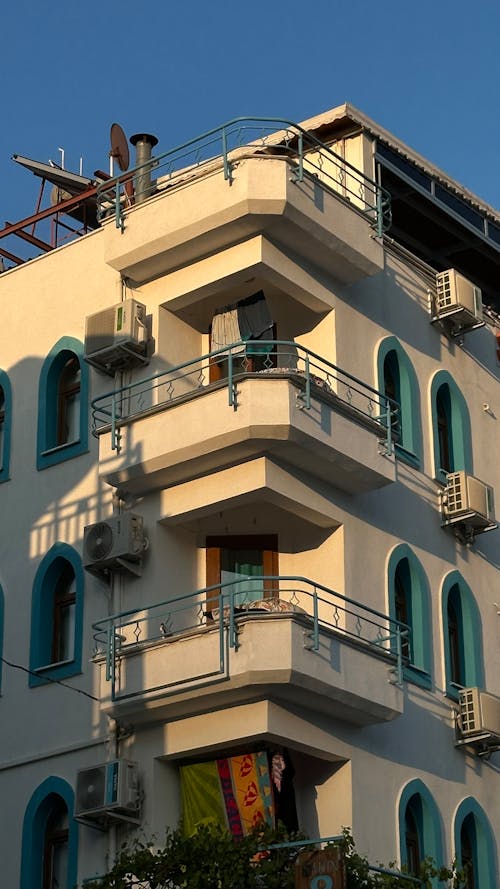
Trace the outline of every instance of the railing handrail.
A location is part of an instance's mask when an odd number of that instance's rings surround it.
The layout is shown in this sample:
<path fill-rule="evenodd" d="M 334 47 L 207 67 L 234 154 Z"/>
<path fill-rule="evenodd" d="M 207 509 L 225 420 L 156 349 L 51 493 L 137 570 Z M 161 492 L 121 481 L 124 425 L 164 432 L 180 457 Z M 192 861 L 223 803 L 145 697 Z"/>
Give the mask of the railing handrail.
<path fill-rule="evenodd" d="M 214 584 L 170 599 L 113 614 L 99 620 L 92 625 L 92 630 L 102 631 L 111 623 L 118 621 L 123 623 L 123 619 L 141 613 L 145 613 L 153 609 L 167 607 L 187 600 L 202 599 L 206 594 L 214 591 L 236 586 L 242 582 L 259 581 L 271 582 L 276 581 L 299 583 L 307 584 L 314 588 L 330 595 L 344 603 L 358 607 L 369 614 L 404 630 L 410 630 L 409 626 L 391 616 L 333 590 L 320 583 L 299 575 L 261 575 L 257 576 L 243 575 L 236 580 Z M 224 593 L 220 597 L 224 599 Z"/>
<path fill-rule="evenodd" d="M 373 187 L 374 193 L 383 192 L 390 200 L 390 193 L 373 179 L 352 164 L 315 136 L 313 132 L 304 128 L 299 124 L 285 118 L 243 116 L 239 116 L 228 121 L 166 151 L 149 159 L 143 163 L 107 180 L 99 185 L 97 191 L 98 195 L 109 190 L 118 183 L 125 182 L 144 170 L 160 166 L 163 161 L 180 151 L 184 150 L 212 136 L 221 134 L 237 124 L 247 123 L 266 124 L 275 124 L 287 128 L 293 128 L 297 135 L 301 134 L 317 147 L 330 153 L 340 165 L 351 170 Z M 277 137 L 276 141 L 270 144 L 280 146 L 281 129 L 271 133 Z M 247 147 L 258 147 L 258 142 L 241 144 L 240 149 Z M 211 159 L 217 159 L 218 155 Z"/>
<path fill-rule="evenodd" d="M 206 363 L 220 355 L 226 355 L 236 349 L 246 348 L 253 345 L 277 347 L 282 346 L 290 346 L 298 353 L 319 361 L 330 370 L 346 379 L 356 386 L 362 387 L 358 391 L 371 393 L 376 396 L 380 403 L 390 406 L 392 411 L 397 411 L 398 405 L 393 399 L 314 352 L 298 343 L 288 340 L 262 340 L 240 340 L 198 356 L 171 368 L 141 379 L 129 383 L 98 396 L 92 400 L 91 405 L 95 421 L 96 411 L 103 410 L 99 406 L 104 400 L 120 397 L 123 393 L 131 394 L 134 390 L 143 387 L 149 383 L 156 383 L 195 364 Z M 294 373 L 294 369 L 290 368 L 290 374 Z"/>
<path fill-rule="evenodd" d="M 120 186 L 127 182 L 167 163 L 176 155 L 183 157 L 198 146 L 199 151 L 221 138 L 221 150 L 216 154 L 206 158 L 199 157 L 193 164 L 179 168 L 175 172 L 181 174 L 221 159 L 223 166 L 225 179 L 232 181 L 232 168 L 231 157 L 247 148 L 278 147 L 287 139 L 287 134 L 291 132 L 297 139 L 297 146 L 293 155 L 299 159 L 299 170 L 295 181 L 302 181 L 304 174 L 304 157 L 313 149 L 317 149 L 331 157 L 334 166 L 343 170 L 371 193 L 373 202 L 364 209 L 358 208 L 365 215 L 374 217 L 373 225 L 380 237 L 390 225 L 390 212 L 391 198 L 390 193 L 372 178 L 335 152 L 332 148 L 320 140 L 314 133 L 298 124 L 285 118 L 240 116 L 232 119 L 134 167 L 100 184 L 97 190 L 97 203 L 105 203 L 112 212 L 114 202 L 116 225 L 123 230 L 122 209 L 120 202 Z M 265 134 L 270 141 L 265 143 L 257 138 L 227 149 L 227 137 L 233 135 L 238 124 L 242 129 L 258 126 L 269 126 L 273 124 L 273 129 Z M 285 144 L 284 149 L 291 150 L 289 145 Z M 304 140 L 309 151 L 304 149 Z"/>

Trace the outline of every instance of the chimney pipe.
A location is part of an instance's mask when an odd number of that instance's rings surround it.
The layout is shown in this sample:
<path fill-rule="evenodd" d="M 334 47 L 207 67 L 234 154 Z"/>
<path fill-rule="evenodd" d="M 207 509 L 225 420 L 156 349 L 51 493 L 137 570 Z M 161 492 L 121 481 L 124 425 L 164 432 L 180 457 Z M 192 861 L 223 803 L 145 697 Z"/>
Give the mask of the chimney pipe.
<path fill-rule="evenodd" d="M 130 139 L 131 144 L 136 147 L 136 166 L 142 168 L 135 177 L 135 203 L 140 203 L 147 199 L 153 192 L 153 186 L 151 178 L 151 171 L 152 165 L 147 162 L 151 160 L 152 150 L 159 141 L 154 135 L 138 133 L 132 136 Z"/>

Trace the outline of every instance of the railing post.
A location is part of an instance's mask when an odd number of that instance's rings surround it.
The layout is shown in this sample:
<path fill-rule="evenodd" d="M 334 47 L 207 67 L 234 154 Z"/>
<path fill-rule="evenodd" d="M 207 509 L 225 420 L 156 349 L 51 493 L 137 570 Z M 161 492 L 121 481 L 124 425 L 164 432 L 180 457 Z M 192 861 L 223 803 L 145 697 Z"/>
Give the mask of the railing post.
<path fill-rule="evenodd" d="M 318 652 L 319 648 L 319 632 L 318 609 L 318 599 L 316 587 L 314 588 L 313 599 L 313 650 Z"/>
<path fill-rule="evenodd" d="M 306 353 L 305 362 L 305 406 L 308 411 L 311 406 L 311 391 L 310 368 L 310 361 L 308 352 Z"/>
<path fill-rule="evenodd" d="M 114 671 L 115 649 L 115 644 L 114 625 L 109 622 L 107 632 L 106 655 L 106 680 L 109 681 L 112 679 Z"/>
<path fill-rule="evenodd" d="M 222 137 L 223 169 L 224 169 L 224 179 L 230 183 L 228 184 L 232 184 L 232 166 L 228 159 L 227 143 L 227 139 L 226 130 L 223 126 L 221 135 Z"/>
<path fill-rule="evenodd" d="M 397 627 L 396 643 L 397 663 L 397 685 L 402 688 L 403 682 L 403 668 L 402 645 L 402 629 L 400 624 L 398 624 Z"/>
<path fill-rule="evenodd" d="M 303 180 L 303 136 L 302 132 L 299 132 L 297 149 L 298 153 L 298 169 L 295 177 L 295 181 L 302 182 Z"/>
<path fill-rule="evenodd" d="M 118 178 L 115 183 L 115 222 L 116 228 L 120 228 L 123 233 L 123 229 L 124 229 L 122 216 L 120 196 L 120 182 Z"/>
<path fill-rule="evenodd" d="M 230 648 L 238 649 L 238 645 L 236 629 L 235 623 L 234 604 L 234 590 L 232 587 L 229 592 L 229 644 Z"/>
<path fill-rule="evenodd" d="M 387 455 L 391 456 L 393 451 L 392 434 L 392 408 L 390 400 L 386 397 L 386 439 Z"/>
<path fill-rule="evenodd" d="M 237 401 L 235 388 L 234 383 L 234 375 L 233 356 L 231 350 L 228 355 L 228 400 L 229 406 L 234 408 L 235 411 L 237 407 Z"/>
<path fill-rule="evenodd" d="M 383 234 L 384 229 L 383 220 L 383 208 L 382 191 L 380 186 L 377 186 L 376 189 L 376 232 L 378 237 L 381 238 Z"/>
<path fill-rule="evenodd" d="M 118 450 L 118 446 L 116 426 L 116 392 L 113 392 L 111 409 L 112 413 L 111 420 L 111 450 Z"/>

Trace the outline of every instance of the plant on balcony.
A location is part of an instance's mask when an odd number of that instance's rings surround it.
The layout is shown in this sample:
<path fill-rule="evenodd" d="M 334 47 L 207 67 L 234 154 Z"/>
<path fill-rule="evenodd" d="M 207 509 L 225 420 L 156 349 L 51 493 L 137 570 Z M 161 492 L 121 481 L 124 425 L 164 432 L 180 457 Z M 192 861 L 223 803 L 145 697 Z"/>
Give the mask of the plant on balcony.
<path fill-rule="evenodd" d="M 112 869 L 104 876 L 94 881 L 85 883 L 85 889 L 295 889 L 295 862 L 300 851 L 305 848 L 297 845 L 273 849 L 275 844 L 283 844 L 302 837 L 291 837 L 281 829 L 261 828 L 239 840 L 220 827 L 201 826 L 193 836 L 186 836 L 181 828 L 167 831 L 165 845 L 157 850 L 153 843 L 136 841 L 132 846 L 123 846 Z M 463 875 L 449 868 L 439 868 L 429 859 L 422 863 L 420 884 L 403 873 L 375 873 L 366 859 L 357 853 L 350 831 L 344 828 L 343 844 L 346 868 L 346 889 L 434 889 L 438 883 L 441 889 L 460 889 L 466 885 Z"/>

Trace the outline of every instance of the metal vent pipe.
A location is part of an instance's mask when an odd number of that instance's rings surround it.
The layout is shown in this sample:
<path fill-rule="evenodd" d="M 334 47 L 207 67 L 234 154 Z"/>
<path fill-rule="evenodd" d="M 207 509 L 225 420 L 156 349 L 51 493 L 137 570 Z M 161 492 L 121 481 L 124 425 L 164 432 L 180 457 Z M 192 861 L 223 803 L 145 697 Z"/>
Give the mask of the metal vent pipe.
<path fill-rule="evenodd" d="M 152 156 L 152 149 L 157 145 L 158 140 L 154 135 L 138 133 L 129 138 L 131 143 L 136 149 L 136 161 L 135 165 L 142 168 L 134 179 L 135 193 L 135 203 L 140 203 L 147 199 L 153 193 L 154 187 L 151 178 L 151 171 L 153 164 L 148 164 Z"/>

